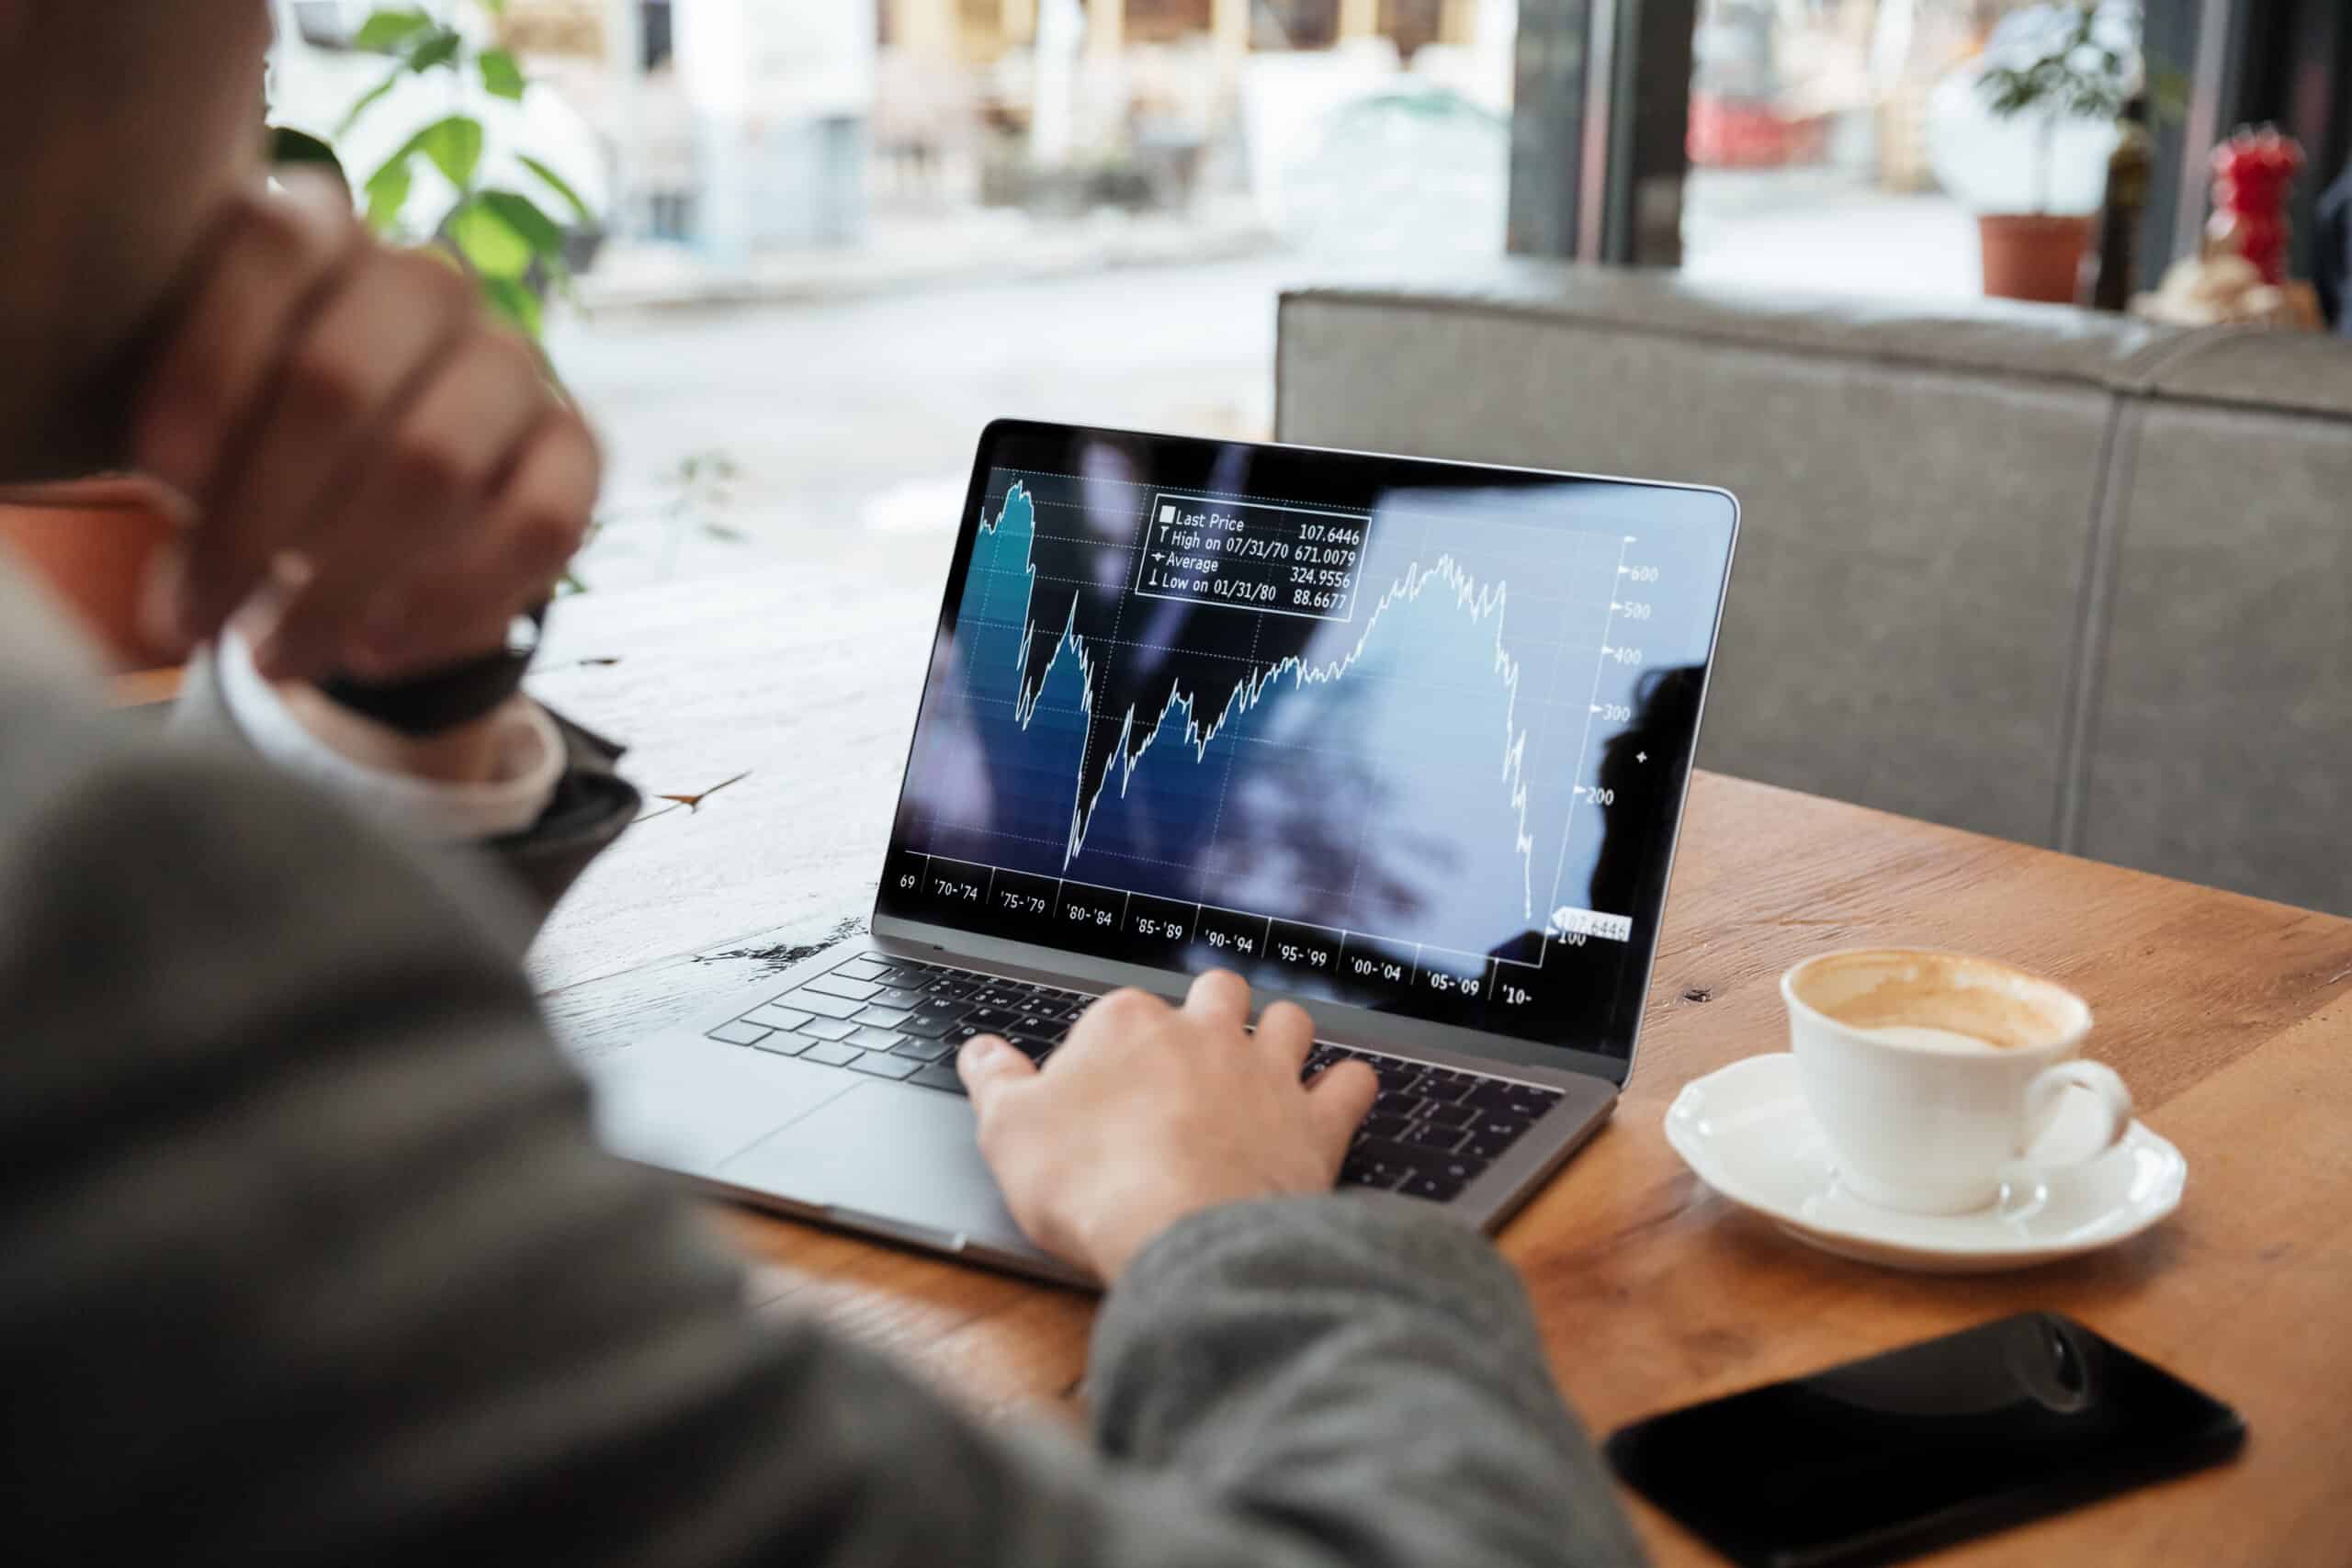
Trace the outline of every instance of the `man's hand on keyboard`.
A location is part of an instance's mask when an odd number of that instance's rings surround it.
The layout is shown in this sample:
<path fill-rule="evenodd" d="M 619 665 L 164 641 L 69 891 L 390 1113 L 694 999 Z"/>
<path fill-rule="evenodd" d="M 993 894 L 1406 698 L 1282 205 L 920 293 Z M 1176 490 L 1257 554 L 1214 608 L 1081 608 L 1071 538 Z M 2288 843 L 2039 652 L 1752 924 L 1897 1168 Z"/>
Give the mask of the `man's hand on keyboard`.
<path fill-rule="evenodd" d="M 1361 1063 L 1343 1063 L 1306 1086 L 1299 1078 L 1314 1037 L 1309 1015 L 1289 1001 L 1268 1007 L 1253 1036 L 1247 1029 L 1250 988 L 1233 974 L 1201 976 L 1181 1010 L 1138 990 L 1115 991 L 1093 1006 L 1042 1069 L 1001 1039 L 981 1035 L 965 1046 L 957 1064 L 978 1115 L 979 1144 L 1019 1224 L 1040 1247 L 1112 1283 L 1141 1247 L 1178 1220 L 1201 1210 L 1252 1198 L 1328 1191 L 1379 1087 L 1373 1072 Z"/>

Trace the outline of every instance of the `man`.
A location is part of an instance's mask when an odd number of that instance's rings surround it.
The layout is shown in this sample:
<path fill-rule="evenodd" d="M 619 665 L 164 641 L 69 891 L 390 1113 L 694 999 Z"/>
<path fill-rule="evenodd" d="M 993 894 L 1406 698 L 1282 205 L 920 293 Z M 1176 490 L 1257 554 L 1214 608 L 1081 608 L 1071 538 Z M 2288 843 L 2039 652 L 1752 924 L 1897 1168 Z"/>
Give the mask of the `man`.
<path fill-rule="evenodd" d="M 259 0 L 0 0 L 0 476 L 19 479 L 128 461 L 189 498 L 193 526 L 152 599 L 157 631 L 195 650 L 224 746 L 152 747 L 82 710 L 55 625 L 0 570 L 0 1534 L 12 1562 L 488 1562 L 657 1564 L 1518 1564 L 1631 1561 L 1637 1553 L 1589 1450 L 1553 1392 L 1520 1290 L 1484 1245 L 1406 1201 L 1341 1201 L 1326 1191 L 1374 1085 L 1353 1068 L 1303 1089 L 1306 1015 L 1277 1005 L 1247 1034 L 1247 987 L 1210 976 L 1180 1010 L 1134 993 L 1105 999 L 1042 1074 L 1001 1043 L 976 1042 L 962 1060 L 988 1155 L 1025 1227 L 1111 1284 L 1094 1348 L 1094 1450 L 984 1430 L 899 1372 L 813 1326 L 753 1323 L 737 1273 L 668 1188 L 594 1146 L 580 1085 L 548 1042 L 512 960 L 514 915 L 492 884 L 400 845 L 251 752 L 275 758 L 425 835 L 530 844 L 587 768 L 524 698 L 447 675 L 487 669 L 514 612 L 538 603 L 582 533 L 596 485 L 594 444 L 441 266 L 378 250 L 331 200 L 263 195 L 251 151 L 266 23 Z M 409 691 L 407 711 L 330 702 L 311 682 L 342 671 Z"/>
<path fill-rule="evenodd" d="M 2352 310 L 2347 310 L 2347 296 L 2352 296 L 2352 167 L 2348 167 L 2322 195 L 2316 207 L 2313 243 L 2312 277 L 2325 322 L 2335 334 L 2352 338 Z"/>

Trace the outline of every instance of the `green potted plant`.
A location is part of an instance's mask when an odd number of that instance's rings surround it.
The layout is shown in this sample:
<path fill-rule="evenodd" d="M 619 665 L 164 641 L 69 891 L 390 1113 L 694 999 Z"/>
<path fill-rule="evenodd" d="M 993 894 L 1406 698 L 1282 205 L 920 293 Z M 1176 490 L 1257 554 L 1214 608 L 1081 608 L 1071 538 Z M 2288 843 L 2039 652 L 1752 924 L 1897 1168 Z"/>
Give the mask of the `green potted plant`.
<path fill-rule="evenodd" d="M 503 183 L 486 175 L 492 134 L 485 108 L 492 99 L 520 105 L 531 87 L 516 57 L 467 24 L 458 6 L 444 6 L 438 15 L 413 5 L 376 8 L 352 35 L 351 49 L 384 58 L 386 73 L 350 106 L 328 140 L 339 147 L 413 80 L 438 81 L 447 88 L 398 141 L 390 153 L 347 172 L 370 228 L 390 239 L 440 245 L 479 281 L 488 304 L 536 342 L 541 336 L 545 294 L 569 280 L 568 245 L 571 233 L 595 225 L 596 216 L 576 188 L 547 162 L 519 148 L 503 161 L 515 177 Z M 469 0 L 481 17 L 494 21 L 505 9 L 506 0 Z M 439 201 L 421 200 L 426 182 L 437 180 Z"/>
<path fill-rule="evenodd" d="M 149 564 L 182 525 L 177 507 L 161 487 L 132 476 L 105 476 L 22 486 L 0 486 L 0 551 L 10 555 L 86 633 L 108 668 L 118 672 L 151 669 L 166 662 L 151 645 L 140 626 L 140 598 Z"/>
<path fill-rule="evenodd" d="M 1985 293 L 1996 297 L 2058 303 L 2074 301 L 2080 267 L 2093 233 L 2094 215 L 2052 212 L 2058 135 L 2068 119 L 2109 125 L 2119 119 L 2135 91 L 2138 62 L 2111 32 L 2112 7 L 2099 0 L 2065 0 L 2050 8 L 2039 53 L 2015 62 L 1995 64 L 1984 72 L 1977 84 L 1996 118 L 2032 118 L 2035 136 L 2032 209 L 2025 212 L 1988 212 L 1979 216 Z"/>

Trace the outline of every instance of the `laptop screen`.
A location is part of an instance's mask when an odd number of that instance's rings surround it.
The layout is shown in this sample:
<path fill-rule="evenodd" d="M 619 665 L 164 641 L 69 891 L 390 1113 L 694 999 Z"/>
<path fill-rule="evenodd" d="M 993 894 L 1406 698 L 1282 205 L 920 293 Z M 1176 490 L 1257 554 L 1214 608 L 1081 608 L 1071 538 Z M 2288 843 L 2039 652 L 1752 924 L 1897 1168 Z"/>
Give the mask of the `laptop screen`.
<path fill-rule="evenodd" d="M 1321 1010 L 1360 1009 L 1624 1061 L 1638 1027 L 1736 532 L 1736 504 L 1721 491 L 1278 447 L 1001 423 L 982 441 L 876 914 L 1179 976 L 1221 966 Z"/>

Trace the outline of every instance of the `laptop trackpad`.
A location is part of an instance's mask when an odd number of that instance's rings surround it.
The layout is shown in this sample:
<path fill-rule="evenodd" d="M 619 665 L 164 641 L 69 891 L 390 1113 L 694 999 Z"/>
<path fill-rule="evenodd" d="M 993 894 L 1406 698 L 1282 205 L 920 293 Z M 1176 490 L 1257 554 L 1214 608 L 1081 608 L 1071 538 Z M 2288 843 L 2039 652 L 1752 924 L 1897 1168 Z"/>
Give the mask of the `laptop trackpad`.
<path fill-rule="evenodd" d="M 832 1099 L 854 1090 L 860 1081 L 848 1075 L 764 1053 L 690 1037 L 674 1037 L 583 1065 L 596 1090 L 596 1119 L 603 1142 L 626 1158 L 688 1175 L 710 1179 L 728 1158 L 766 1139 Z"/>
<path fill-rule="evenodd" d="M 1019 1234 L 977 1148 L 975 1121 L 967 1102 L 957 1096 L 871 1080 L 725 1162 L 718 1178 L 730 1185 L 775 1193 L 797 1201 L 847 1209 L 897 1224 L 1002 1244 L 1018 1243 Z"/>

